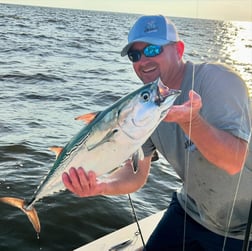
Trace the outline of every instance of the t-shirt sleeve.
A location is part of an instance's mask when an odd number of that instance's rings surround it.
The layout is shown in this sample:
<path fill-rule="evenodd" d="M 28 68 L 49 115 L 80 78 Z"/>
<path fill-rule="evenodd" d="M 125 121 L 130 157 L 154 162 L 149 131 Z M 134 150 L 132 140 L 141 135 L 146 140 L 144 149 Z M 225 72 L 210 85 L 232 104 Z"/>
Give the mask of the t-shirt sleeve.
<path fill-rule="evenodd" d="M 207 70 L 202 69 L 202 77 L 199 92 L 201 96 L 203 105 L 202 107 L 201 114 L 209 123 L 218 128 L 227 131 L 236 136 L 249 142 L 251 129 L 251 110 L 247 87 L 243 80 L 231 70 L 221 65 L 207 65 L 206 63 Z"/>

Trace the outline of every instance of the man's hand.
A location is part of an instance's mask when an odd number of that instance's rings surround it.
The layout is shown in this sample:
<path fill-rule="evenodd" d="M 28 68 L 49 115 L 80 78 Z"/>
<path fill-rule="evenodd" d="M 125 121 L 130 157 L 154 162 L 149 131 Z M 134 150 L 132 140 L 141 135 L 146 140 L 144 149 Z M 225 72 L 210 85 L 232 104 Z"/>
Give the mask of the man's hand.
<path fill-rule="evenodd" d="M 189 100 L 184 103 L 185 104 L 179 105 L 175 105 L 171 107 L 167 115 L 164 119 L 164 121 L 169 122 L 175 122 L 179 124 L 186 124 L 191 122 L 189 121 L 194 121 L 199 116 L 199 112 L 202 106 L 202 101 L 200 95 L 195 92 L 196 91 L 191 90 L 189 93 Z"/>
<path fill-rule="evenodd" d="M 72 167 L 71 169 L 70 167 L 69 173 L 63 173 L 62 176 L 62 180 L 66 188 L 73 193 L 81 197 L 86 197 L 99 195 L 103 194 L 105 183 L 97 181 L 97 178 L 95 172 L 91 171 L 87 172 L 81 167 L 77 168 L 77 169 Z"/>

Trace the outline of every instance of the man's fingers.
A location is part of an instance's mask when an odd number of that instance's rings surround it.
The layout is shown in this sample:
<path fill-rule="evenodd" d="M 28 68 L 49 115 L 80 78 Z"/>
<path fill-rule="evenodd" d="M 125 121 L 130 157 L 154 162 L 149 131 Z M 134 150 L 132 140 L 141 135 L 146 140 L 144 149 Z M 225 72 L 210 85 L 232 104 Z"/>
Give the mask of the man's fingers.
<path fill-rule="evenodd" d="M 72 184 L 72 182 L 68 174 L 67 173 L 63 173 L 62 175 L 62 179 L 65 186 L 69 191 L 74 192 L 74 188 Z"/>
<path fill-rule="evenodd" d="M 97 181 L 95 172 L 91 171 L 88 172 L 89 183 L 90 189 L 94 188 L 97 184 Z"/>
<path fill-rule="evenodd" d="M 190 90 L 189 94 L 189 98 L 191 103 L 194 108 L 200 108 L 202 106 L 201 97 L 200 95 L 193 90 Z"/>
<path fill-rule="evenodd" d="M 93 171 L 89 171 L 87 174 L 85 171 L 82 167 L 76 168 L 78 169 L 71 167 L 68 174 L 66 172 L 62 174 L 62 180 L 66 188 L 77 195 L 83 197 L 101 194 L 104 188 L 104 184 L 99 183 L 99 185 L 98 186 L 96 173 Z"/>
<path fill-rule="evenodd" d="M 77 173 L 79 182 L 79 187 L 81 192 L 87 192 L 89 189 L 89 180 L 86 173 L 82 167 L 80 167 L 77 169 Z"/>

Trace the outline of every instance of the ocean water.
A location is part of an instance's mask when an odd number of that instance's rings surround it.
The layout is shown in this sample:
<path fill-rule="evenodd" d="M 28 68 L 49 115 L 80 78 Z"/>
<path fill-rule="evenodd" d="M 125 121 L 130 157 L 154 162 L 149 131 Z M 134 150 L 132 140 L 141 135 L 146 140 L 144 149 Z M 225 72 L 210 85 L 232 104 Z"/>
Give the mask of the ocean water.
<path fill-rule="evenodd" d="M 54 145 L 64 145 L 83 126 L 81 122 L 73 121 L 76 116 L 93 111 L 98 111 L 111 104 L 125 94 L 141 86 L 127 58 L 120 56 L 121 48 L 125 45 L 128 31 L 139 15 L 105 12 L 21 6 L 0 4 L 0 112 L 0 196 L 11 196 L 29 199 L 40 182 L 51 167 L 55 158 L 48 148 Z M 43 250 L 47 251 L 72 250 L 105 234 L 113 231 L 134 221 L 127 196 L 79 198 L 65 191 L 49 197 L 44 198 L 35 205 L 40 218 L 42 228 L 39 240 L 25 214 L 16 209 L 0 203 L 0 250 Z M 251 93 L 252 85 L 252 22 L 232 22 L 171 17 L 178 27 L 180 36 L 186 45 L 185 59 L 196 62 L 207 61 L 216 61 L 226 63 L 235 69 L 245 80 Z M 167 207 L 173 191 L 182 184 L 169 164 L 161 158 L 159 162 L 154 163 L 147 184 L 140 190 L 132 195 L 137 215 L 140 219 Z"/>

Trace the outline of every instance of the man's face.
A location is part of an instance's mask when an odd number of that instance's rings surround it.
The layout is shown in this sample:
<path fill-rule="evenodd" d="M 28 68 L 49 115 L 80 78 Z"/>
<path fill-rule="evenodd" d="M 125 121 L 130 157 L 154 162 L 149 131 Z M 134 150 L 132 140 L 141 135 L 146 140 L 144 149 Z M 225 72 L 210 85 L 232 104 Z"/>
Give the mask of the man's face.
<path fill-rule="evenodd" d="M 144 83 L 148 83 L 153 81 L 160 77 L 164 83 L 168 83 L 173 80 L 173 75 L 177 72 L 176 68 L 178 67 L 178 63 L 181 61 L 181 57 L 179 57 L 177 49 L 176 44 L 167 45 L 163 46 L 163 51 L 159 55 L 152 57 L 147 57 L 142 53 L 141 57 L 139 61 L 133 63 L 133 67 L 137 75 Z M 138 50 L 142 51 L 149 44 L 141 42 L 137 42 L 132 45 L 131 50 Z"/>

